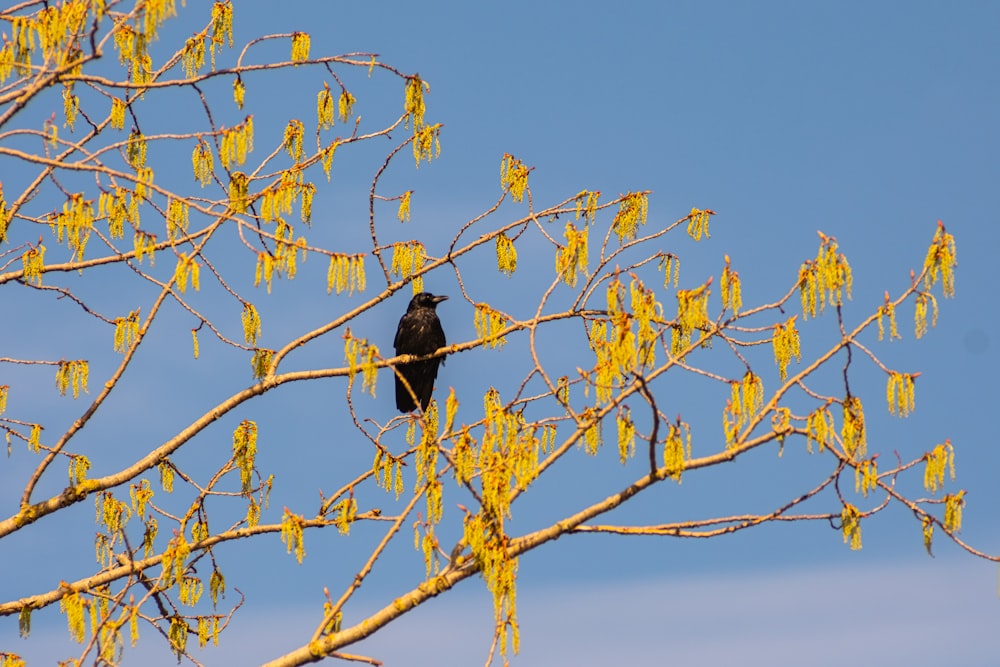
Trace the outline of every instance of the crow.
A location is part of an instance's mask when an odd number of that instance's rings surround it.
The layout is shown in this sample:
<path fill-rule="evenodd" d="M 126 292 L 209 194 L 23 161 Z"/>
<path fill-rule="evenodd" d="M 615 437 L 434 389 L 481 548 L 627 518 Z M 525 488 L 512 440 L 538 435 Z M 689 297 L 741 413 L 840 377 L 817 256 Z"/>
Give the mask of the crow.
<path fill-rule="evenodd" d="M 449 297 L 422 292 L 415 295 L 410 302 L 405 315 L 400 319 L 394 341 L 395 350 L 397 355 L 407 354 L 417 356 L 427 355 L 446 345 L 446 338 L 436 311 L 436 305 Z M 430 402 L 434 384 L 442 358 L 435 358 L 426 360 L 403 363 L 396 366 L 397 375 L 395 379 L 396 397 L 396 405 L 400 412 L 410 412 L 416 408 L 415 396 L 422 410 L 426 410 Z M 405 378 L 405 384 L 400 377 Z"/>

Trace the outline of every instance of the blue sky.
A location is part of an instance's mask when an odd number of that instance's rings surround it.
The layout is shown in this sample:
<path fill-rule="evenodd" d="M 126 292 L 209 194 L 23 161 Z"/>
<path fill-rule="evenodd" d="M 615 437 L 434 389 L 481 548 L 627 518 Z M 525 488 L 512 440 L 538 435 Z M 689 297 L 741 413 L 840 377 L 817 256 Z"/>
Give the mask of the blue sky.
<path fill-rule="evenodd" d="M 816 253 L 818 229 L 836 237 L 854 269 L 855 289 L 846 317 L 855 322 L 881 303 L 883 291 L 900 292 L 922 260 L 939 218 L 956 238 L 959 262 L 956 299 L 942 301 L 939 325 L 918 343 L 912 338 L 912 306 L 899 318 L 903 341 L 873 345 L 889 366 L 923 373 L 917 383 L 916 413 L 903 422 L 884 412 L 884 377 L 859 368 L 855 383 L 868 408 L 870 449 L 912 457 L 949 437 L 956 446 L 957 487 L 969 490 L 962 537 L 986 551 L 1000 553 L 998 454 L 993 417 L 998 346 L 993 264 L 1000 242 L 995 216 L 1000 204 L 1000 98 L 995 83 L 1000 57 L 994 38 L 1000 7 L 990 3 L 693 3 L 450 3 L 334 3 L 287 0 L 279 16 L 247 4 L 236 7 L 236 43 L 267 32 L 309 31 L 313 55 L 368 51 L 429 81 L 428 121 L 444 123 L 441 158 L 415 172 L 405 160 L 386 176 L 386 189 L 415 189 L 412 220 L 403 226 L 384 215 L 388 238 L 421 238 L 434 253 L 465 222 L 496 200 L 500 157 L 508 151 L 536 168 L 530 179 L 536 203 L 556 202 L 585 188 L 612 194 L 650 188 L 650 226 L 666 224 L 696 207 L 717 210 L 707 242 L 669 236 L 669 249 L 682 255 L 682 288 L 718 274 L 727 253 L 743 277 L 745 305 L 772 299 L 793 284 L 799 264 Z M 710 541 L 632 540 L 573 535 L 522 559 L 519 580 L 523 648 L 514 665 L 648 663 L 669 657 L 681 664 L 834 665 L 861 654 L 882 665 L 990 664 L 1000 652 L 995 630 L 1000 619 L 997 565 L 972 559 L 939 538 L 933 559 L 926 557 L 913 516 L 897 508 L 865 524 L 864 550 L 852 553 L 827 525 L 781 525 Z M 355 570 L 363 548 L 334 535 L 306 536 L 306 563 L 296 566 L 275 537 L 228 550 L 228 576 L 250 599 L 219 648 L 201 652 L 205 664 L 234 664 L 268 658 L 306 642 L 322 607 L 321 587 L 338 590 Z M 367 452 L 352 459 L 341 420 L 343 387 L 333 381 L 289 388 L 246 409 L 203 435 L 204 448 L 224 447 L 235 422 L 274 409 L 285 421 L 262 432 L 261 464 L 278 477 L 271 521 L 283 505 L 310 511 L 320 482 L 298 478 L 304 466 L 326 470 L 365 464 Z M 176 419 L 205 409 L 187 393 L 182 369 L 197 368 L 200 391 L 216 399 L 249 379 L 221 377 L 226 353 L 189 360 L 186 319 L 179 315 L 153 334 L 172 351 L 142 358 L 156 378 L 139 381 L 106 421 L 91 426 L 107 455 L 148 445 L 176 430 Z M 648 522 L 740 511 L 765 511 L 807 489 L 820 467 L 790 446 L 781 460 L 771 450 L 650 492 L 618 519 Z M 481 665 L 489 645 L 491 601 L 476 579 L 404 618 L 357 649 L 391 664 Z M 594 459 L 583 459 L 515 511 L 514 525 L 533 526 L 602 497 L 635 475 L 609 447 Z M 364 163 L 319 185 L 311 235 L 331 246 L 365 242 L 370 165 Z M 255 297 L 265 316 L 265 344 L 281 344 L 298 322 L 322 323 L 346 303 L 296 281 Z M 312 119 L 314 90 L 294 96 L 295 73 L 256 87 L 248 80 L 247 108 L 258 117 L 258 146 L 271 145 L 290 115 Z M 696 427 L 696 451 L 721 448 L 719 388 L 677 378 L 662 391 Z M 517 341 L 501 352 L 479 350 L 448 360 L 437 385 L 475 393 L 518 380 L 504 373 Z M 423 566 L 407 538 L 364 589 L 357 611 L 376 608 L 412 587 Z M 62 619 L 51 613 L 36 620 L 36 638 L 20 643 L 10 622 L 0 623 L 0 642 L 42 665 L 69 656 Z M 530 266 L 504 285 L 492 272 L 467 270 L 481 297 L 524 317 L 536 275 Z M 41 523 L 11 546 L 37 556 L 24 573 L 24 595 L 52 583 L 45 572 L 57 539 Z M 362 118 L 391 117 L 401 109 L 401 86 L 384 89 L 351 74 Z M 401 294 L 361 321 L 359 330 L 386 350 L 408 294 Z M 473 339 L 471 307 L 455 297 L 439 308 L 451 341 Z M 193 2 L 162 34 L 186 36 L 202 26 L 202 9 Z M 385 375 L 376 398 L 357 401 L 381 420 L 391 415 L 391 379 Z M 341 341 L 330 339 L 323 348 L 290 364 L 340 365 Z M 24 340 L 35 333 L 23 323 L 4 339 L 21 357 L 44 356 Z M 92 509 L 86 504 L 74 529 L 79 553 L 90 555 Z M 803 336 L 827 340 L 836 324 L 830 315 L 803 326 Z M 458 296 L 452 273 L 427 276 L 427 290 Z M 126 664 L 171 664 L 169 655 L 126 652 Z M 165 407 L 158 417 L 119 421 L 149 400 Z M 53 399 L 47 374 L 28 409 L 42 410 Z M 28 461 L 21 452 L 0 473 L 4 485 Z M 294 325 L 278 320 L 282 303 L 298 309 Z M 251 547 L 254 560 L 238 563 L 238 548 Z M 169 123 L 173 107 L 149 112 Z M 351 540 L 371 539 L 374 533 L 356 530 Z M 524 210 L 504 208 L 499 223 Z M 86 350 L 89 328 L 74 341 Z M 380 287 L 369 266 L 370 292 Z"/>

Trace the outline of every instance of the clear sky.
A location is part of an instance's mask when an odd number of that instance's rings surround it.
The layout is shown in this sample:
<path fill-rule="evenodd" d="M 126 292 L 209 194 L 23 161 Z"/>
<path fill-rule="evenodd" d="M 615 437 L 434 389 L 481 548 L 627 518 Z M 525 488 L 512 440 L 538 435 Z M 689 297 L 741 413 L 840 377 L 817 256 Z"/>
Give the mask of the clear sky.
<path fill-rule="evenodd" d="M 726 253 L 743 276 L 745 305 L 772 300 L 792 286 L 800 263 L 816 254 L 818 230 L 837 237 L 855 272 L 854 298 L 845 312 L 855 322 L 908 284 L 909 271 L 919 268 L 939 218 L 957 239 L 957 298 L 941 302 L 939 325 L 920 341 L 913 341 L 911 305 L 899 319 L 904 340 L 876 346 L 888 364 L 919 372 L 915 414 L 903 421 L 884 411 L 884 376 L 862 371 L 857 380 L 867 407 L 870 449 L 912 457 L 949 437 L 956 447 L 957 487 L 969 490 L 962 537 L 985 551 L 1000 553 L 1000 462 L 995 425 L 998 348 L 994 260 L 1000 249 L 1000 124 L 998 4 L 985 2 L 654 2 L 354 3 L 288 0 L 279 4 L 238 3 L 235 28 L 237 46 L 262 33 L 306 30 L 315 55 L 364 51 L 429 81 L 428 121 L 444 123 L 441 157 L 418 171 L 397 167 L 388 183 L 415 191 L 412 221 L 392 234 L 425 240 L 432 251 L 497 198 L 499 159 L 508 151 L 535 168 L 530 180 L 536 203 L 553 203 L 587 188 L 612 193 L 651 189 L 650 226 L 672 222 L 694 207 L 715 209 L 709 241 L 674 240 L 688 288 L 719 272 Z M 922 548 L 919 523 L 898 508 L 865 523 L 864 550 L 850 552 L 838 532 L 820 524 L 770 526 L 706 542 L 570 535 L 521 560 L 519 581 L 522 651 L 512 664 L 834 665 L 839 663 L 992 666 L 1000 655 L 998 566 L 966 556 L 939 536 L 932 560 Z M 276 537 L 228 549 L 228 576 L 249 598 L 219 647 L 200 653 L 205 664 L 251 664 L 305 643 L 322 609 L 322 586 L 338 590 L 355 570 L 359 551 L 338 536 L 306 536 L 306 563 L 296 566 Z M 738 511 L 765 511 L 805 490 L 815 468 L 803 453 L 767 451 L 722 469 L 705 471 L 651 493 L 620 519 L 650 522 Z M 493 609 L 478 578 L 419 609 L 357 648 L 390 664 L 482 665 L 489 645 Z M 336 470 L 343 423 L 321 419 L 330 401 L 342 401 L 343 386 L 329 382 L 281 391 L 253 408 L 285 411 L 289 425 L 261 442 L 262 459 L 286 494 L 303 462 Z M 542 488 L 515 519 L 535 526 L 529 513 L 547 503 L 569 511 L 568 497 L 594 502 L 626 478 L 611 447 L 576 468 L 580 477 Z M 369 169 L 317 182 L 315 230 L 329 211 L 347 244 L 366 221 Z M 0 643 L 43 665 L 70 655 L 62 617 L 38 617 L 32 641 L 20 642 L 10 621 L 0 622 Z M 483 381 L 504 386 L 504 352 L 478 351 L 448 359 L 437 385 L 475 392 Z M 376 608 L 409 588 L 423 567 L 418 555 L 401 548 L 366 587 L 357 611 Z M 708 425 L 694 445 L 702 453 L 721 448 L 720 403 L 690 404 L 700 394 L 677 383 L 676 409 Z M 288 97 L 250 86 L 246 106 L 261 118 L 313 117 L 312 105 L 287 110 Z M 399 295 L 366 320 L 368 335 L 386 352 L 409 294 Z M 274 290 L 324 322 L 342 303 L 293 283 Z M 454 298 L 439 309 L 451 342 L 474 338 L 470 308 Z M 402 90 L 371 99 L 358 83 L 359 114 L 379 117 L 400 112 Z M 191 2 L 161 37 L 189 35 L 204 23 L 203 3 Z M 179 384 L 154 389 L 172 414 L 185 415 L 196 409 Z M 530 268 L 495 300 L 513 312 L 532 287 Z M 118 434 L 172 432 L 169 418 L 114 425 Z M 391 414 L 391 378 L 383 376 L 376 399 L 363 404 L 384 419 Z M 42 555 L 56 548 L 41 524 L 17 544 Z M 315 505 L 315 484 L 271 507 L 273 521 L 284 503 L 307 512 Z M 169 655 L 127 650 L 125 664 L 170 664 Z M 452 273 L 427 277 L 427 290 L 457 296 Z M 328 345 L 325 366 L 341 364 L 339 337 Z M 836 324 L 828 315 L 804 327 L 803 336 Z M 90 505 L 81 513 L 84 538 L 92 538 Z M 254 564 L 237 565 L 239 547 L 253 549 Z M 265 344 L 284 342 L 277 322 Z M 23 576 L 46 586 L 39 555 L 39 571 Z M 218 378 L 204 377 L 205 387 L 224 386 Z"/>

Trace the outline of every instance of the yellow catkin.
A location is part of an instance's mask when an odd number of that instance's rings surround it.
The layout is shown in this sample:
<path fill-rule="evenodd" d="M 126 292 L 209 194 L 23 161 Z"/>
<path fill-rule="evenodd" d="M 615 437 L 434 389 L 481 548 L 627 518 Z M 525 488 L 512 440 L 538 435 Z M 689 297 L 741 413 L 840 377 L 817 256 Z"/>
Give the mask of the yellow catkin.
<path fill-rule="evenodd" d="M 588 234 L 589 228 L 585 226 L 578 230 L 573 223 L 567 223 L 565 229 L 566 246 L 558 246 L 556 253 L 556 273 L 561 276 L 564 283 L 570 287 L 575 287 L 579 275 L 588 275 Z"/>
<path fill-rule="evenodd" d="M 295 32 L 292 34 L 291 61 L 298 63 L 308 60 L 311 42 L 309 34 L 302 32 Z"/>
<path fill-rule="evenodd" d="M 67 618 L 70 636 L 80 643 L 84 642 L 85 632 L 84 601 L 79 592 L 73 591 L 63 596 L 60 601 L 60 610 L 66 614 Z"/>
<path fill-rule="evenodd" d="M 915 375 L 894 372 L 890 372 L 887 384 L 887 399 L 889 412 L 902 417 L 906 417 L 913 411 L 915 403 L 914 379 Z"/>
<path fill-rule="evenodd" d="M 962 512 L 965 503 L 964 499 L 965 491 L 961 490 L 954 494 L 949 494 L 945 496 L 945 508 L 944 529 L 950 532 L 957 532 L 961 529 L 962 519 Z"/>
<path fill-rule="evenodd" d="M 231 174 L 229 192 L 229 204 L 233 211 L 239 213 L 245 213 L 248 205 L 248 177 L 242 172 L 236 171 Z"/>
<path fill-rule="evenodd" d="M 211 47 L 212 67 L 215 68 L 215 50 L 223 45 L 228 43 L 230 49 L 233 45 L 233 4 L 231 0 L 215 2 L 212 9 L 212 34 Z"/>
<path fill-rule="evenodd" d="M 253 375 L 257 380 L 265 378 L 270 370 L 271 362 L 275 351 L 268 349 L 256 349 L 252 357 L 251 362 Z"/>
<path fill-rule="evenodd" d="M 868 492 L 874 489 L 877 483 L 878 476 L 876 459 L 872 459 L 861 461 L 855 468 L 855 491 L 867 496 Z"/>
<path fill-rule="evenodd" d="M 417 167 L 419 168 L 421 161 L 431 162 L 435 158 L 439 156 L 441 151 L 440 142 L 440 124 L 433 125 L 424 125 L 415 133 L 412 141 L 414 158 Z"/>
<path fill-rule="evenodd" d="M 244 122 L 232 128 L 224 130 L 220 144 L 220 158 L 224 167 L 228 170 L 231 166 L 244 164 L 248 155 L 253 149 L 253 142 L 254 128 L 252 116 L 246 116 Z"/>
<path fill-rule="evenodd" d="M 501 233 L 496 238 L 496 249 L 498 269 L 500 272 L 510 276 L 516 271 L 517 265 L 517 252 L 512 240 L 508 238 L 505 234 Z"/>
<path fill-rule="evenodd" d="M 856 507 L 846 502 L 841 514 L 841 519 L 843 538 L 845 544 L 849 543 L 851 550 L 860 550 L 862 547 L 861 537 L 860 512 Z"/>
<path fill-rule="evenodd" d="M 677 425 L 669 424 L 669 431 L 664 444 L 664 465 L 669 476 L 680 484 L 685 465 L 685 461 L 691 457 L 691 436 L 690 427 L 685 423 L 678 421 Z"/>
<path fill-rule="evenodd" d="M 954 297 L 954 268 L 957 264 L 954 236 L 946 232 L 944 224 L 939 220 L 936 232 L 928 251 L 923 267 L 925 277 L 924 281 L 925 289 L 929 290 L 940 280 L 942 284 L 942 290 L 945 297 Z"/>
<path fill-rule="evenodd" d="M 938 314 L 938 306 L 936 298 L 930 292 L 922 292 L 917 295 L 915 301 L 915 335 L 918 340 L 928 331 L 928 306 L 931 306 L 931 314 L 930 323 L 932 327 L 936 325 Z"/>
<path fill-rule="evenodd" d="M 818 446 L 821 453 L 825 448 L 831 445 L 834 431 L 833 418 L 829 411 L 826 407 L 822 407 L 809 414 L 806 425 L 807 437 L 807 448 L 810 453 L 812 452 L 812 444 L 815 442 Z"/>
<path fill-rule="evenodd" d="M 284 131 L 283 144 L 290 157 L 297 162 L 301 161 L 303 153 L 304 125 L 301 121 L 294 119 L 289 122 Z"/>
<path fill-rule="evenodd" d="M 335 115 L 333 97 L 328 84 L 324 81 L 324 87 L 317 95 L 317 124 L 320 129 L 324 130 L 333 127 L 335 120 Z"/>
<path fill-rule="evenodd" d="M 506 327 L 508 320 L 501 312 L 493 309 L 487 303 L 477 303 L 475 309 L 474 326 L 482 342 L 489 347 L 494 348 L 506 344 L 506 338 L 499 333 Z"/>
<path fill-rule="evenodd" d="M 410 220 L 412 191 L 405 191 L 400 197 L 400 203 L 397 212 L 397 219 L 401 222 L 406 222 Z"/>
<path fill-rule="evenodd" d="M 702 237 L 709 238 L 709 220 L 711 215 L 715 215 L 713 210 L 701 210 L 693 207 L 688 217 L 687 234 L 696 241 L 700 241 Z"/>
<path fill-rule="evenodd" d="M 200 140 L 196 145 L 192 153 L 192 161 L 195 179 L 199 182 L 202 187 L 206 186 L 212 181 L 214 173 L 214 158 L 210 146 L 204 140 Z"/>
<path fill-rule="evenodd" d="M 56 386 L 61 395 L 65 396 L 67 392 L 71 387 L 74 399 L 78 398 L 81 391 L 88 393 L 89 365 L 86 360 L 72 360 L 70 361 L 60 361 L 57 368 L 56 381 Z"/>
<path fill-rule="evenodd" d="M 22 256 L 23 276 L 25 281 L 31 285 L 38 286 L 42 285 L 42 275 L 44 272 L 44 257 L 46 249 L 44 245 L 40 244 L 38 246 L 29 248 Z"/>
<path fill-rule="evenodd" d="M 631 419 L 629 410 L 625 409 L 620 411 L 616 419 L 617 427 L 617 441 L 620 461 L 624 465 L 635 453 L 635 425 Z"/>
<path fill-rule="evenodd" d="M 793 316 L 785 322 L 775 325 L 772 339 L 772 343 L 775 359 L 779 369 L 779 375 L 782 382 L 786 380 L 788 367 L 793 357 L 797 362 L 801 360 L 800 337 L 795 325 L 797 316 Z"/>
<path fill-rule="evenodd" d="M 252 487 L 252 478 L 257 448 L 257 424 L 249 420 L 243 420 L 233 433 L 233 459 L 240 471 L 241 483 L 241 490 L 243 494 L 249 494 Z"/>
<path fill-rule="evenodd" d="M 579 220 L 582 214 L 586 225 L 591 223 L 595 220 L 600 191 L 583 191 L 577 195 L 576 202 L 576 207 L 575 220 Z"/>
<path fill-rule="evenodd" d="M 194 78 L 205 63 L 205 49 L 207 34 L 198 34 L 186 40 L 185 45 L 182 51 L 182 65 L 186 77 L 190 78 Z"/>
<path fill-rule="evenodd" d="M 925 455 L 924 488 L 933 494 L 943 487 L 946 473 L 950 473 L 950 477 L 953 481 L 955 477 L 954 458 L 954 449 L 949 439 L 943 443 L 937 445 Z"/>
<path fill-rule="evenodd" d="M 933 538 L 934 522 L 929 516 L 926 515 L 921 518 L 922 528 L 922 534 L 924 546 L 930 556 L 932 554 L 932 542 Z"/>
<path fill-rule="evenodd" d="M 890 300 L 889 293 L 885 292 L 885 303 L 878 311 L 878 340 L 883 340 L 885 335 L 885 325 L 884 320 L 888 318 L 889 326 L 889 341 L 901 338 L 898 332 L 896 319 L 895 306 Z"/>
<path fill-rule="evenodd" d="M 374 396 L 377 378 L 377 361 L 380 357 L 378 347 L 373 344 L 369 344 L 366 339 L 353 337 L 348 327 L 344 335 L 345 343 L 345 355 L 349 368 L 349 382 L 353 383 L 354 377 L 359 370 L 362 374 L 363 382 L 363 390 Z"/>
<path fill-rule="evenodd" d="M 353 114 L 353 109 L 356 99 L 349 91 L 343 90 L 338 100 L 338 112 L 341 122 L 346 122 Z"/>
<path fill-rule="evenodd" d="M 135 310 L 130 312 L 127 317 L 115 319 L 114 348 L 115 352 L 124 353 L 129 349 L 138 338 L 139 328 L 139 310 Z"/>
<path fill-rule="evenodd" d="M 237 75 L 233 82 L 233 97 L 238 109 L 242 109 L 245 102 L 246 88 L 241 77 Z"/>
<path fill-rule="evenodd" d="M 821 244 L 815 259 L 804 263 L 799 271 L 799 286 L 804 316 L 816 317 L 817 312 L 822 312 L 828 303 L 833 306 L 840 306 L 844 296 L 850 299 L 853 280 L 851 269 L 844 255 L 837 252 L 838 246 L 835 238 L 819 232 Z"/>
<path fill-rule="evenodd" d="M 664 272 L 664 289 L 671 284 L 671 275 L 674 288 L 678 287 L 679 278 L 680 258 L 668 253 L 660 253 L 658 263 L 658 268 Z"/>
<path fill-rule="evenodd" d="M 187 233 L 190 221 L 189 216 L 189 203 L 179 199 L 170 200 L 166 217 L 167 235 L 170 240 L 177 240 L 186 235 Z"/>
<path fill-rule="evenodd" d="M 505 153 L 501 165 L 501 187 L 505 190 L 509 190 L 515 202 L 521 202 L 528 185 L 528 176 L 530 169 L 519 160 L 508 153 Z"/>
<path fill-rule="evenodd" d="M 690 290 L 681 290 L 677 291 L 678 312 L 676 323 L 672 330 L 671 347 L 671 354 L 678 357 L 691 344 L 693 331 L 708 327 L 707 302 L 710 291 L 707 283 L 696 289 Z"/>
<path fill-rule="evenodd" d="M 356 289 L 363 291 L 366 287 L 364 268 L 364 255 L 348 255 L 332 254 L 330 260 L 327 276 L 327 293 L 334 291 L 339 294 L 347 290 L 351 295 Z"/>
<path fill-rule="evenodd" d="M 648 197 L 646 193 L 638 192 L 631 192 L 621 196 L 619 208 L 612 222 L 612 228 L 621 243 L 635 239 L 639 225 L 646 225 L 648 213 Z"/>
<path fill-rule="evenodd" d="M 426 85 L 418 76 L 412 76 L 407 79 L 405 94 L 404 110 L 407 115 L 406 124 L 412 123 L 414 134 L 424 127 L 424 116 L 426 109 L 423 95 Z M 374 64 L 374 57 L 371 63 Z"/>
<path fill-rule="evenodd" d="M 843 402 L 843 423 L 841 435 L 846 455 L 856 460 L 862 458 L 866 455 L 866 434 L 864 413 L 861 401 L 857 396 L 849 396 Z"/>
<path fill-rule="evenodd" d="M 287 553 L 294 553 L 298 563 L 301 564 L 305 554 L 303 528 L 303 518 L 293 514 L 286 508 L 281 521 L 281 531 L 280 535 L 282 542 L 286 545 Z"/>
<path fill-rule="evenodd" d="M 256 344 L 261 332 L 261 321 L 257 310 L 253 304 L 245 302 L 241 317 L 245 340 L 249 346 Z"/>
<path fill-rule="evenodd" d="M 395 243 L 393 246 L 393 251 L 391 263 L 391 272 L 399 276 L 404 279 L 410 277 L 422 268 L 426 257 L 423 245 L 417 241 Z"/>
<path fill-rule="evenodd" d="M 322 150 L 321 161 L 323 169 L 328 181 L 331 179 L 331 173 L 334 155 L 339 144 L 339 140 L 335 140 L 324 149 Z"/>
<path fill-rule="evenodd" d="M 10 222 L 10 215 L 7 203 L 3 195 L 2 183 L 0 183 L 0 244 L 7 242 L 7 232 Z"/>
<path fill-rule="evenodd" d="M 742 306 L 742 287 L 738 272 L 732 270 L 730 263 L 730 259 L 727 254 L 725 257 L 725 265 L 722 273 L 721 282 L 721 296 L 724 308 L 730 309 L 736 316 Z"/>
<path fill-rule="evenodd" d="M 66 127 L 72 132 L 75 128 L 75 123 L 80 110 L 79 99 L 76 95 L 72 93 L 72 89 L 67 86 L 63 92 L 63 108 Z"/>

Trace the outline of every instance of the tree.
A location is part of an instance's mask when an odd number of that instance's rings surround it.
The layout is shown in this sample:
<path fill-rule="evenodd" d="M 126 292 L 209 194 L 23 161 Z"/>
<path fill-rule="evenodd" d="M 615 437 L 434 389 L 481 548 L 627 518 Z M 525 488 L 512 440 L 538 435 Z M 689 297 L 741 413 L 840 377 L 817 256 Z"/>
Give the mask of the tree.
<path fill-rule="evenodd" d="M 649 220 L 647 191 L 608 197 L 586 189 L 550 205 L 536 205 L 528 181 L 532 169 L 510 154 L 501 157 L 501 194 L 486 210 L 457 229 L 409 231 L 408 222 L 415 192 L 395 185 L 409 154 L 418 167 L 436 158 L 443 127 L 425 120 L 426 82 L 367 53 L 315 57 L 307 33 L 263 36 L 233 51 L 233 4 L 215 3 L 204 29 L 172 51 L 156 39 L 175 11 L 174 2 L 28 2 L 2 12 L 12 31 L 0 54 L 0 154 L 8 165 L 0 203 L 0 273 L 7 331 L 0 370 L 0 420 L 12 460 L 25 466 L 0 518 L 5 545 L 59 522 L 89 523 L 90 501 L 97 507 L 96 567 L 76 553 L 57 585 L 0 599 L 0 609 L 29 639 L 32 615 L 60 605 L 83 662 L 115 663 L 130 642 L 162 635 L 167 649 L 198 662 L 189 635 L 201 646 L 226 639 L 223 630 L 243 602 L 225 573 L 234 559 L 254 559 L 253 546 L 278 535 L 299 563 L 311 535 L 339 533 L 368 547 L 359 567 L 337 574 L 344 587 L 331 595 L 297 648 L 272 664 L 302 664 L 342 652 L 407 611 L 473 577 L 482 576 L 494 599 L 496 653 L 517 651 L 516 581 L 518 557 L 570 532 L 709 537 L 777 521 L 830 521 L 852 548 L 861 548 L 861 524 L 893 504 L 911 509 L 929 551 L 936 530 L 974 555 L 994 560 L 958 538 L 964 491 L 943 492 L 955 458 L 951 442 L 935 443 L 914 459 L 887 462 L 866 438 L 865 410 L 881 400 L 849 380 L 863 368 L 883 375 L 889 412 L 905 417 L 913 408 L 917 373 L 883 364 L 871 339 L 898 337 L 897 311 L 912 304 L 917 338 L 937 319 L 937 295 L 954 292 L 955 239 L 939 223 L 919 275 L 870 314 L 850 313 L 851 270 L 834 237 L 820 234 L 817 256 L 802 263 L 785 294 L 744 308 L 739 273 L 726 257 L 716 278 L 680 278 L 680 253 L 663 249 L 679 235 L 706 239 L 713 210 L 693 209 L 668 222 Z M 452 345 L 434 354 L 460 366 L 478 350 L 492 350 L 520 381 L 496 383 L 482 396 L 457 393 L 444 373 L 427 412 L 395 417 L 390 392 L 366 399 L 397 362 L 373 338 L 380 317 L 393 328 L 401 310 L 382 315 L 391 296 L 422 291 L 424 279 L 448 276 L 468 306 L 477 336 L 461 338 L 454 331 L 457 308 L 442 314 Z M 820 482 L 807 481 L 774 510 L 643 525 L 600 524 L 595 521 L 646 491 L 762 449 L 808 448 L 827 468 Z M 283 479 L 261 463 L 270 450 L 294 456 L 294 428 L 284 420 L 301 383 L 337 402 L 343 390 L 350 428 L 338 423 L 331 439 L 338 466 L 322 472 L 320 504 L 296 496 L 299 479 Z M 612 440 L 628 480 L 608 496 L 519 531 L 517 501 L 556 481 L 573 458 L 603 450 Z M 348 602 L 411 528 L 425 576 L 368 618 L 353 617 Z M 674 377 L 697 376 L 722 389 L 722 430 L 694 427 L 684 418 L 693 406 L 665 389 Z M 374 172 L 366 188 L 368 225 L 358 225 L 349 208 L 328 207 L 312 227 L 313 203 L 325 186 Z M 274 72 L 315 101 L 315 112 L 298 106 L 276 124 L 252 112 L 254 97 L 274 94 Z M 198 407 L 192 415 L 154 410 L 149 401 L 170 402 L 170 395 L 142 392 L 176 380 Z M 527 270 L 536 279 L 533 302 L 502 309 L 495 304 L 508 282 Z M 54 369 L 57 393 L 77 399 L 40 409 L 21 399 Z M 403 112 L 374 108 L 355 114 L 373 86 L 401 87 Z M 142 416 L 143 429 L 124 433 L 113 427 L 131 412 Z M 331 362 L 329 341 L 341 337 L 344 361 Z M 59 322 L 58 337 L 40 327 L 40 322 Z M 928 499 L 906 477 L 921 475 Z M 480 270 L 487 257 L 498 273 Z"/>

